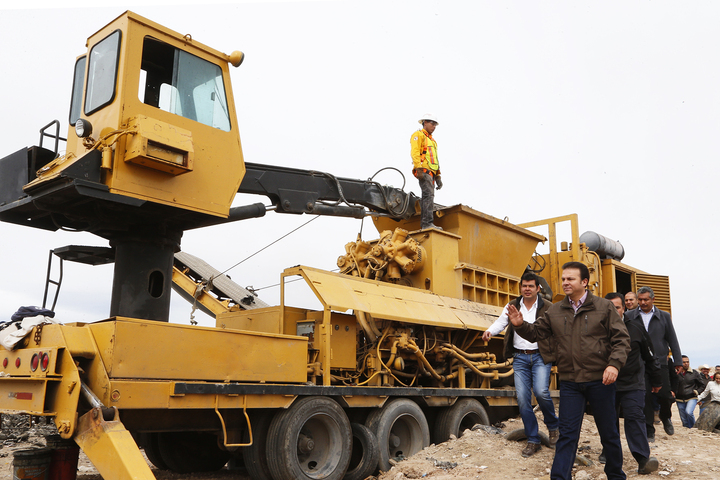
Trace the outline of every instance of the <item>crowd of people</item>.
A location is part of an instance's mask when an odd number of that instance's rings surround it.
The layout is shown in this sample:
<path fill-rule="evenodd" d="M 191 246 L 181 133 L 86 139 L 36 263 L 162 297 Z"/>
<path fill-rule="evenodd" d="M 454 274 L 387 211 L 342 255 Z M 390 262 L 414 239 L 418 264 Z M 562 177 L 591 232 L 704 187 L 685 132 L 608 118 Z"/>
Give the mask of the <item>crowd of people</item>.
<path fill-rule="evenodd" d="M 540 277 L 528 272 L 521 278 L 520 297 L 506 306 L 498 319 L 482 336 L 486 341 L 506 328 L 505 341 L 505 357 L 513 358 L 514 376 L 520 413 L 528 440 L 520 455 L 529 457 L 541 449 L 538 425 L 531 405 L 531 393 L 535 394 L 555 452 L 550 479 L 571 480 L 583 417 L 589 405 L 595 420 L 603 449 L 599 459 L 609 480 L 625 479 L 619 421 L 622 415 L 628 448 L 637 462 L 638 474 L 648 474 L 658 469 L 659 461 L 650 455 L 650 443 L 655 442 L 655 427 L 661 425 L 667 435 L 674 435 L 671 406 L 676 403 L 683 427 L 692 428 L 695 422 L 694 411 L 698 404 L 701 410 L 711 401 L 720 401 L 720 365 L 711 376 L 708 364 L 695 370 L 690 367 L 690 359 L 682 354 L 670 315 L 655 305 L 655 295 L 651 287 L 641 287 L 637 292 L 611 293 L 602 298 L 588 292 L 589 272 L 587 266 L 579 262 L 563 264 L 561 280 L 565 298 L 553 305 L 541 297 Z M 557 416 L 549 394 L 549 371 L 556 364 L 559 381 L 560 398 Z"/>

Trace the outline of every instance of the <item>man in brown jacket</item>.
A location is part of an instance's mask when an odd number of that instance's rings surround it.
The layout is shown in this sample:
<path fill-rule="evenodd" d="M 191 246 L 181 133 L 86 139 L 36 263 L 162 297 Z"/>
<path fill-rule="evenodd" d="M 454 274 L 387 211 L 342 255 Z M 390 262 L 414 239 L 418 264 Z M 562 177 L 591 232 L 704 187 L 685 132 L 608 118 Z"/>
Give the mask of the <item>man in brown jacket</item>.
<path fill-rule="evenodd" d="M 625 480 L 626 476 L 622 469 L 623 457 L 615 408 L 615 382 L 630 350 L 630 338 L 624 323 L 610 301 L 595 296 L 586 290 L 589 280 L 588 267 L 579 262 L 568 262 L 563 267 L 561 282 L 566 298 L 552 305 L 533 325 L 524 321 L 519 311 L 510 304 L 507 315 L 517 334 L 529 341 L 536 341 L 551 337 L 556 341 L 557 351 L 556 359 L 560 381 L 559 436 L 550 479 L 572 480 L 572 469 L 576 454 L 586 403 L 590 403 L 607 461 L 605 471 L 608 480 Z"/>

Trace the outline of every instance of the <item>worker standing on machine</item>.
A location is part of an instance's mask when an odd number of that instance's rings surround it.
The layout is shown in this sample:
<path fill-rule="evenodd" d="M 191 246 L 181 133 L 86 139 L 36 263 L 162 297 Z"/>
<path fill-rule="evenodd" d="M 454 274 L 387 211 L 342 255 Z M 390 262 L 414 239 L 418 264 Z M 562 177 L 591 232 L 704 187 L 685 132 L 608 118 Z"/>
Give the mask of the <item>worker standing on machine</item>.
<path fill-rule="evenodd" d="M 442 188 L 442 183 L 437 153 L 437 142 L 433 139 L 432 134 L 438 124 L 437 118 L 431 114 L 425 114 L 418 122 L 424 127 L 411 135 L 411 155 L 413 163 L 413 174 L 418 179 L 422 193 L 421 202 L 421 229 L 433 228 L 442 229 L 434 225 L 433 221 L 434 203 L 434 193 L 435 185 L 438 190 Z"/>

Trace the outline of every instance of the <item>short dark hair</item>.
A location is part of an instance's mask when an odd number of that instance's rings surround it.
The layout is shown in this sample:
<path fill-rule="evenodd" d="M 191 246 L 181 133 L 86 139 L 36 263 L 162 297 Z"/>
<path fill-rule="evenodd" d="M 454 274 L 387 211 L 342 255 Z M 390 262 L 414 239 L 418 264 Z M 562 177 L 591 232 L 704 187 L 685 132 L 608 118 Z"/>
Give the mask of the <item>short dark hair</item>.
<path fill-rule="evenodd" d="M 585 264 L 575 261 L 565 263 L 562 267 L 563 270 L 570 269 L 578 269 L 580 272 L 581 280 L 589 280 L 589 269 Z"/>
<path fill-rule="evenodd" d="M 686 355 L 684 355 L 680 356 L 684 359 L 688 359 L 689 361 L 689 357 Z"/>
<path fill-rule="evenodd" d="M 614 298 L 619 298 L 624 305 L 624 295 L 618 292 L 611 292 L 607 294 L 606 294 L 604 298 L 608 300 L 612 300 Z"/>
<path fill-rule="evenodd" d="M 521 283 L 523 281 L 529 282 L 530 281 L 534 281 L 536 286 L 540 286 L 540 282 L 539 277 L 538 275 L 532 272 L 526 272 L 522 275 L 521 279 Z"/>
<path fill-rule="evenodd" d="M 645 294 L 645 293 L 649 294 L 650 298 L 654 298 L 654 292 L 652 288 L 647 286 L 642 286 L 638 291 L 638 296 L 641 294 Z"/>

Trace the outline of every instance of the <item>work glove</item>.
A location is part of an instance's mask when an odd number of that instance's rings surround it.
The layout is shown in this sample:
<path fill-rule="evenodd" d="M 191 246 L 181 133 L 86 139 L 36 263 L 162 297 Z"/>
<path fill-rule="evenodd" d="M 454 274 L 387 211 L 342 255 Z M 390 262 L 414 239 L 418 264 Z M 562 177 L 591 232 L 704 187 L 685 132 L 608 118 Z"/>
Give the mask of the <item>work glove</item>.
<path fill-rule="evenodd" d="M 443 185 L 442 180 L 440 175 L 437 175 L 435 179 L 436 183 L 436 189 L 439 190 L 441 189 Z"/>

